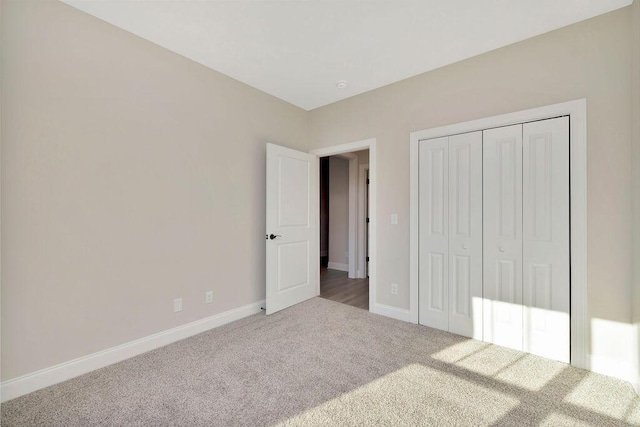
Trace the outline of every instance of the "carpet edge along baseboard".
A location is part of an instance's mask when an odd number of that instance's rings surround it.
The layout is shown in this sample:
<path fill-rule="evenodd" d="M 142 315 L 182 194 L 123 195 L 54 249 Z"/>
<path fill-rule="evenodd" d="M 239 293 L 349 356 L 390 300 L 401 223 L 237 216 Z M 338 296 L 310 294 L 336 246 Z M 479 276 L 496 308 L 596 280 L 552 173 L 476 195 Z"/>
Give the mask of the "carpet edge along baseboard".
<path fill-rule="evenodd" d="M 260 312 L 266 301 L 262 300 L 252 303 L 179 326 L 87 355 L 2 382 L 0 388 L 0 401 L 4 402 L 38 390 L 122 361 L 175 342 Z"/>

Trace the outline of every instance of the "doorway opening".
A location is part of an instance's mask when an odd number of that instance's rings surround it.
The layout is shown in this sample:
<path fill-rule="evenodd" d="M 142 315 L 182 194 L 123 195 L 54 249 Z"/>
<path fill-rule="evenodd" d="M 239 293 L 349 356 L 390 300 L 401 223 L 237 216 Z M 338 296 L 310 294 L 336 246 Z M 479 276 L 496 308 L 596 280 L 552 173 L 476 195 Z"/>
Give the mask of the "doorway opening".
<path fill-rule="evenodd" d="M 319 205 L 320 231 L 320 297 L 367 310 L 369 306 L 369 234 L 369 149 L 327 156 L 320 158 L 320 201 Z"/>
<path fill-rule="evenodd" d="M 367 310 L 369 310 L 368 245 L 368 193 L 369 149 L 348 153 L 344 153 L 320 158 L 320 297 Z"/>

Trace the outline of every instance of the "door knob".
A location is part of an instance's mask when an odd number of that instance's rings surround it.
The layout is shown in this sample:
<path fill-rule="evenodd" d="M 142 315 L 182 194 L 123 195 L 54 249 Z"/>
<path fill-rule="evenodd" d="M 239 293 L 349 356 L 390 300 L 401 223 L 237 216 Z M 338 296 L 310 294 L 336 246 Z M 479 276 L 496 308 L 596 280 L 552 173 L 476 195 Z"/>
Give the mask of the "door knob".
<path fill-rule="evenodd" d="M 505 250 L 505 248 L 501 246 L 500 245 L 499 250 L 500 252 L 504 252 Z"/>
<path fill-rule="evenodd" d="M 468 246 L 466 243 L 462 245 L 462 248 L 465 250 L 469 249 L 468 248 Z"/>
<path fill-rule="evenodd" d="M 277 235 L 271 234 L 267 237 L 269 237 L 269 239 L 273 240 L 278 237 L 282 237 L 281 235 Z"/>

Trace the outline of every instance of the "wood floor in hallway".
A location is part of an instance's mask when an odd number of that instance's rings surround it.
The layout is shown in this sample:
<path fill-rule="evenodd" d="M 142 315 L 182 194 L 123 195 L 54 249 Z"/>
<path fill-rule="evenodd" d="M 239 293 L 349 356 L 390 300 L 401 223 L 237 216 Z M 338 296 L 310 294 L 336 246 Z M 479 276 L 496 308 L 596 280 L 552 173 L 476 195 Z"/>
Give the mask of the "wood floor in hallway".
<path fill-rule="evenodd" d="M 360 279 L 349 279 L 347 272 L 325 268 L 321 268 L 320 279 L 320 297 L 353 306 L 362 309 L 369 310 L 369 295 L 368 278 Z"/>

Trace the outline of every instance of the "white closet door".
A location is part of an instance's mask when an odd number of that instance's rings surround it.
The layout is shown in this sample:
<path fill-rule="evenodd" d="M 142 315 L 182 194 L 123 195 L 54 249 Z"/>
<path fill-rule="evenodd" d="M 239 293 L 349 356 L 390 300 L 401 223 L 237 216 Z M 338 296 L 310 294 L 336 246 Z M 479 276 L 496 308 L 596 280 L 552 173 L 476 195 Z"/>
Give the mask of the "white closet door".
<path fill-rule="evenodd" d="M 484 260 L 483 307 L 483 336 L 485 341 L 519 350 L 523 349 L 522 264 L 522 124 L 483 131 L 483 256 Z"/>
<path fill-rule="evenodd" d="M 570 273 L 569 250 L 570 245 L 569 202 L 569 120 L 567 116 L 553 119 L 523 124 L 523 250 L 524 270 L 523 274 L 524 336 L 524 351 L 568 363 L 570 362 Z"/>
<path fill-rule="evenodd" d="M 482 166 L 482 131 L 453 136 L 449 138 L 449 298 L 449 331 L 458 334 L 481 340 L 482 336 Z"/>
<path fill-rule="evenodd" d="M 448 330 L 448 172 L 448 137 L 419 142 L 419 151 L 420 158 L 419 173 L 419 276 L 419 323 L 431 327 Z"/>

